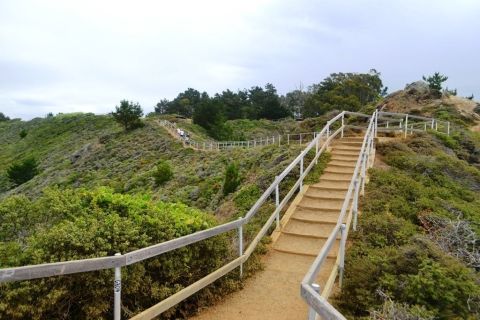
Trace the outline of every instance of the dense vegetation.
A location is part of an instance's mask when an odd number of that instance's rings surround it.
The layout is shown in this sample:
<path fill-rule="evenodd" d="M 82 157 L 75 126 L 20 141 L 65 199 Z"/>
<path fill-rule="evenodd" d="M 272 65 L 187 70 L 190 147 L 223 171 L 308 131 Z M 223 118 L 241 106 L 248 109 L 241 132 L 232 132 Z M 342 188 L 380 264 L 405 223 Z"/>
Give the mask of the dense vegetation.
<path fill-rule="evenodd" d="M 480 315 L 480 278 L 478 272 L 480 268 L 478 245 L 480 238 L 480 171 L 457 157 L 450 141 L 455 139 L 455 135 L 451 138 L 436 138 L 429 135 L 423 135 L 403 142 L 391 142 L 378 145 L 377 152 L 390 168 L 372 170 L 370 183 L 368 184 L 358 231 L 354 236 L 353 245 L 349 248 L 346 260 L 345 284 L 336 304 L 348 315 L 358 317 L 368 316 L 370 312 L 379 313 L 378 309 L 396 308 L 412 317 L 444 319 L 475 319 Z M 387 297 L 386 305 L 382 306 L 385 297 Z"/>
<path fill-rule="evenodd" d="M 211 216 L 181 204 L 155 202 L 145 195 L 122 195 L 105 188 L 91 191 L 53 188 L 45 190 L 41 197 L 31 200 L 24 196 L 13 196 L 0 203 L 0 258 L 3 266 L 14 266 L 79 259 L 124 253 L 214 226 L 216 222 Z M 11 319 L 102 319 L 112 317 L 112 270 L 100 271 L 0 285 L 0 318 Z M 224 264 L 231 256 L 231 249 L 226 237 L 220 236 L 128 267 L 123 270 L 122 303 L 125 315 L 131 315 L 147 308 Z M 184 305 L 202 304 L 207 297 L 218 291 L 224 291 L 235 284 L 227 278 L 184 304 L 169 310 L 165 318 L 181 318 L 189 308 Z"/>

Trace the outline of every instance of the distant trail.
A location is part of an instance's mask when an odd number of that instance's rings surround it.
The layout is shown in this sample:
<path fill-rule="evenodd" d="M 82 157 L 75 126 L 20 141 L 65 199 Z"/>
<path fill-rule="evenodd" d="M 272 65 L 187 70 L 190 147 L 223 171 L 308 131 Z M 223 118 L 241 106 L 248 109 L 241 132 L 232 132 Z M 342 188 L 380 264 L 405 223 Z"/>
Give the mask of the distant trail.
<path fill-rule="evenodd" d="M 183 131 L 187 134 L 187 132 L 176 125 L 176 124 L 166 120 L 155 120 L 155 123 L 166 129 L 169 134 L 177 140 L 181 141 L 184 147 L 200 151 L 210 151 L 229 150 L 235 148 L 243 148 L 241 149 L 259 147 L 271 145 L 288 145 L 293 144 L 298 145 L 303 145 L 308 143 L 315 138 L 316 132 L 285 134 L 279 134 L 259 139 L 242 141 L 204 141 L 200 142 L 189 139 L 191 138 L 186 139 L 178 134 L 177 130 L 179 129 Z"/>

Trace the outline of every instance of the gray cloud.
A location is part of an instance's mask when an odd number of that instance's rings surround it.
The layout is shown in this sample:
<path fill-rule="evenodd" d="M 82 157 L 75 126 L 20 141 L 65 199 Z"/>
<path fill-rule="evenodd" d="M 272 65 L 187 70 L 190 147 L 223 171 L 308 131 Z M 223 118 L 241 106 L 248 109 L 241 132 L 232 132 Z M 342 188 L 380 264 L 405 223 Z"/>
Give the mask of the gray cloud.
<path fill-rule="evenodd" d="M 364 0 L 344 2 L 330 0 L 320 1 L 299 0 L 294 2 L 265 0 L 227 1 L 214 0 L 198 1 L 113 1 L 10 0 L 0 3 L 0 111 L 12 117 L 30 118 L 50 112 L 81 111 L 103 113 L 109 112 L 123 98 L 140 102 L 148 112 L 158 100 L 164 97 L 171 98 L 188 87 L 214 93 L 228 88 L 237 89 L 272 82 L 282 94 L 302 84 L 307 85 L 320 81 L 331 72 L 345 71 L 364 72 L 374 67 L 382 73 L 384 81 L 392 90 L 402 88 L 406 83 L 419 79 L 422 75 L 439 71 L 449 76 L 448 87 L 458 88 L 459 94 L 480 96 L 478 77 L 480 65 L 477 61 L 480 44 L 477 39 L 480 28 L 480 2 L 473 0 L 445 1 L 390 1 Z"/>

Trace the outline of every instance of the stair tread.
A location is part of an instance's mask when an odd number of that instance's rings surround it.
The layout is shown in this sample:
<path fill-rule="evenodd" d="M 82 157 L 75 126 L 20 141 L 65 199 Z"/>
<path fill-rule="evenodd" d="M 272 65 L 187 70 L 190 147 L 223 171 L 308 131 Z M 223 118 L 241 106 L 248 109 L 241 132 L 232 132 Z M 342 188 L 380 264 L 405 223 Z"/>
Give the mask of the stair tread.
<path fill-rule="evenodd" d="M 281 234 L 278 240 L 274 245 L 274 249 L 284 252 L 289 252 L 301 255 L 308 255 L 317 256 L 320 251 L 325 243 L 327 239 L 317 239 L 298 236 L 287 234 Z M 328 255 L 335 256 L 339 246 L 339 239 L 333 245 L 331 250 Z"/>

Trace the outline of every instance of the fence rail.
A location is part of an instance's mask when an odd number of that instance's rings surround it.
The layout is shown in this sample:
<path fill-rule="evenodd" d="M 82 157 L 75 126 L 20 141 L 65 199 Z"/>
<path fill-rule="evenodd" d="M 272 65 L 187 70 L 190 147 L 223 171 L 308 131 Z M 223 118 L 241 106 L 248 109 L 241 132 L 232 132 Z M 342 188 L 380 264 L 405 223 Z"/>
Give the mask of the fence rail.
<path fill-rule="evenodd" d="M 189 138 L 191 134 L 177 126 L 176 124 L 167 120 L 159 120 L 159 124 L 166 128 L 174 135 L 178 136 L 178 138 L 182 140 L 183 144 L 192 148 L 204 151 L 210 151 L 227 150 L 237 148 L 251 148 L 272 145 L 276 145 L 307 144 L 315 138 L 316 132 L 293 133 L 285 134 L 279 134 L 250 140 L 238 141 L 213 141 L 209 140 L 205 141 L 196 141 Z M 181 136 L 177 131 L 177 129 L 183 131 L 185 135 Z"/>
<path fill-rule="evenodd" d="M 157 304 L 133 317 L 132 319 L 152 319 L 200 290 L 226 274 L 239 267 L 241 277 L 243 263 L 249 258 L 260 241 L 268 232 L 274 221 L 279 225 L 281 212 L 296 193 L 302 191 L 303 181 L 333 139 L 339 136 L 343 137 L 345 129 L 351 127 L 363 127 L 354 119 L 365 118 L 369 121 L 359 158 L 336 226 L 301 284 L 301 294 L 311 308 L 311 315 L 319 314 L 329 318 L 342 319 L 341 314 L 328 303 L 327 299 L 337 275 L 342 279 L 344 263 L 345 244 L 350 224 L 356 229 L 359 193 L 363 193 L 367 169 L 372 165 L 374 153 L 374 138 L 377 134 L 377 125 L 381 113 L 375 112 L 372 116 L 344 111 L 328 121 L 324 128 L 319 133 L 313 133 L 313 138 L 302 151 L 274 180 L 243 218 L 188 235 L 123 254 L 112 256 L 0 269 L 0 283 L 27 280 L 107 269 L 115 269 L 114 288 L 114 320 L 120 320 L 121 268 L 212 237 L 233 230 L 237 230 L 239 239 L 238 257 L 220 268 Z M 274 194 L 276 207 L 261 229 L 244 251 L 243 226 L 253 218 L 261 206 Z M 320 296 L 318 288 L 313 282 L 339 233 L 341 238 L 341 250 L 336 262 L 338 269 L 334 269 L 326 287 Z M 284 180 L 298 165 L 299 177 L 282 200 L 280 198 L 280 185 Z M 313 150 L 316 154 L 305 168 L 305 162 L 307 154 Z M 347 225 L 342 223 L 348 209 Z"/>

